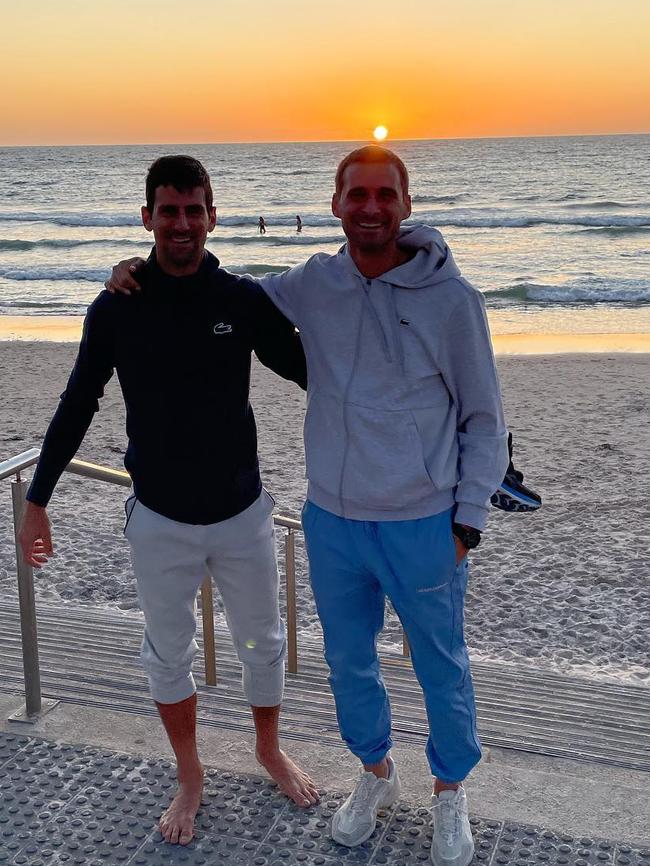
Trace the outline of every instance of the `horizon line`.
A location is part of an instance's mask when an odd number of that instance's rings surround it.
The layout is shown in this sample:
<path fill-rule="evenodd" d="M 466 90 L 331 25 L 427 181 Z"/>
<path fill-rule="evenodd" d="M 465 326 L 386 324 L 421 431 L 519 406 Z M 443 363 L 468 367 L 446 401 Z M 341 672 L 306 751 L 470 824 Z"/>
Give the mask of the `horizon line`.
<path fill-rule="evenodd" d="M 157 147 L 174 145 L 193 146 L 236 145 L 326 144 L 344 144 L 369 143 L 384 147 L 390 142 L 484 141 L 501 140 L 615 137 L 646 136 L 650 134 L 650 130 L 646 131 L 579 133 L 544 133 L 529 135 L 456 136 L 441 137 L 393 138 L 378 142 L 371 138 L 329 139 L 302 139 L 298 140 L 282 139 L 268 140 L 184 141 L 138 142 L 98 142 L 54 144 L 50 143 L 26 144 L 0 144 L 0 149 L 52 147 L 68 148 L 95 147 Z"/>

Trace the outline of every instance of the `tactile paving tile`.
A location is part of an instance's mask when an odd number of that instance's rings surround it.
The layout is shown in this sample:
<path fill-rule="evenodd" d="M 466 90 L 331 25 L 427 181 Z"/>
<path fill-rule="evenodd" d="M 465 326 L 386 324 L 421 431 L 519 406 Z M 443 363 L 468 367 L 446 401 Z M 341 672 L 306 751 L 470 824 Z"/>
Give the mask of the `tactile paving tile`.
<path fill-rule="evenodd" d="M 506 823 L 499 839 L 492 866 L 538 866 L 544 864 L 564 866 L 613 866 L 614 843 L 597 839 L 560 834 L 542 828 Z"/>
<path fill-rule="evenodd" d="M 196 836 L 188 846 L 166 844 L 158 833 L 141 848 L 127 866 L 267 866 L 267 860 L 256 855 L 259 845 L 258 841 L 225 837 L 217 838 L 208 836 L 198 830 Z"/>
<path fill-rule="evenodd" d="M 141 819 L 136 817 L 120 818 L 97 810 L 82 809 L 57 815 L 44 830 L 37 832 L 22 849 L 12 862 L 16 866 L 52 866 L 64 863 L 68 866 L 93 866 L 97 864 L 104 866 L 125 866 L 150 835 L 150 828 L 145 829 Z"/>
<path fill-rule="evenodd" d="M 176 787 L 169 763 L 135 758 L 127 755 L 87 750 L 83 755 L 91 761 L 93 783 L 86 786 L 73 802 L 62 809 L 29 844 L 24 847 L 15 861 L 16 866 L 20 866 L 22 857 L 29 856 L 25 863 L 43 866 L 64 863 L 73 866 L 88 866 L 92 863 L 122 866 L 128 862 L 151 834 L 156 831 L 159 815 L 170 802 Z"/>
<path fill-rule="evenodd" d="M 278 792 L 276 787 L 263 779 L 209 771 L 206 777 L 202 807 L 197 817 L 197 828 L 212 836 L 244 839 L 259 842 L 265 837 L 289 802 L 286 797 Z"/>
<path fill-rule="evenodd" d="M 373 864 L 390 864 L 390 866 L 408 866 L 414 864 L 430 862 L 430 851 L 433 833 L 431 811 L 427 808 L 410 807 L 400 803 L 391 819 L 373 860 Z M 475 844 L 475 854 L 473 862 L 476 866 L 489 863 L 496 845 L 502 825 L 498 822 L 475 817 L 470 817 L 470 824 Z"/>
<path fill-rule="evenodd" d="M 100 752 L 96 752 L 93 757 L 94 771 L 91 784 L 87 785 L 75 802 L 78 806 L 96 808 L 121 816 L 137 816 L 153 828 L 158 818 L 171 801 L 176 790 L 175 769 L 167 762 L 135 758 L 128 755 Z"/>
<path fill-rule="evenodd" d="M 12 783 L 15 792 L 20 792 L 25 797 L 35 797 L 51 805 L 64 803 L 74 797 L 92 778 L 94 771 L 92 757 L 87 754 L 87 750 L 65 745 L 44 743 L 40 741 L 31 741 L 24 749 L 16 753 L 13 757 L 3 768 L 3 784 Z"/>
<path fill-rule="evenodd" d="M 31 866 L 47 866 L 60 863 L 87 865 L 95 862 L 106 864 L 126 864 L 154 830 L 153 826 L 135 815 L 124 816 L 85 806 L 75 806 L 58 814 L 44 829 L 37 833 L 21 851 L 14 863 L 19 864 L 23 856 Z"/>
<path fill-rule="evenodd" d="M 300 851 L 291 853 L 283 849 L 272 855 L 259 858 L 259 863 L 265 866 L 344 866 L 348 861 L 334 857 L 330 857 L 312 852 Z M 258 861 L 252 861 L 257 865 Z"/>
<path fill-rule="evenodd" d="M 0 780 L 0 863 L 11 859 L 5 855 L 8 850 L 12 857 L 68 803 L 88 782 L 92 775 L 92 765 L 84 760 L 84 749 L 30 741 L 22 750 L 17 752 L 2 768 Z"/>
<path fill-rule="evenodd" d="M 650 847 L 646 848 L 638 848 L 622 844 L 616 846 L 615 866 L 650 866 Z"/>
<path fill-rule="evenodd" d="M 330 836 L 330 825 L 332 816 L 345 799 L 344 795 L 328 795 L 323 798 L 319 804 L 308 809 L 303 809 L 290 802 L 260 848 L 258 853 L 270 863 L 284 863 L 288 864 L 303 863 L 367 863 L 372 856 L 379 840 L 385 830 L 390 813 L 380 811 L 375 832 L 365 843 L 354 848 L 348 848 L 335 843 Z"/>
<path fill-rule="evenodd" d="M 170 764 L 98 750 L 37 743 L 34 748 L 27 749 L 7 766 L 9 778 L 3 780 L 0 790 L 8 784 L 11 788 L 0 806 L 1 851 L 5 848 L 14 859 L 10 861 L 16 866 L 59 863 L 88 865 L 92 858 L 103 864 L 125 864 L 157 826 L 157 819 L 173 796 L 175 785 Z"/>
<path fill-rule="evenodd" d="M 8 760 L 14 757 L 15 754 L 28 745 L 30 741 L 28 737 L 24 736 L 15 735 L 8 733 L 0 732 L 0 768 Z"/>

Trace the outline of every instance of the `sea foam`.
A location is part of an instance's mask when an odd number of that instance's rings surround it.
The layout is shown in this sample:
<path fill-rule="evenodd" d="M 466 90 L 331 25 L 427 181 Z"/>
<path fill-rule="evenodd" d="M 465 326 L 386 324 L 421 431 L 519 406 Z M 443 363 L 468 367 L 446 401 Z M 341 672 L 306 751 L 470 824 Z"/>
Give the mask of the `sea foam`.
<path fill-rule="evenodd" d="M 18 281 L 79 281 L 102 282 L 106 280 L 110 274 L 110 268 L 91 268 L 39 267 L 16 268 L 6 267 L 0 267 L 0 277 L 7 280 Z"/>
<path fill-rule="evenodd" d="M 650 280 L 645 280 L 594 278 L 584 278 L 560 284 L 550 285 L 528 281 L 523 281 L 498 289 L 485 292 L 487 306 L 501 303 L 526 302 L 549 304 L 608 303 L 645 304 L 650 303 Z"/>

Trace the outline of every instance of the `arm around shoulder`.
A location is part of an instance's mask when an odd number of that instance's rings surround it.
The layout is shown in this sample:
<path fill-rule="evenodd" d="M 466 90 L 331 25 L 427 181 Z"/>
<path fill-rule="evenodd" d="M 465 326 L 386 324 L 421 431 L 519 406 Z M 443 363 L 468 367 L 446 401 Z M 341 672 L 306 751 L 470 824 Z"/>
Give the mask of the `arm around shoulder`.
<path fill-rule="evenodd" d="M 291 322 L 299 326 L 301 299 L 303 292 L 305 270 L 307 262 L 279 273 L 268 273 L 258 281 L 271 300 Z"/>

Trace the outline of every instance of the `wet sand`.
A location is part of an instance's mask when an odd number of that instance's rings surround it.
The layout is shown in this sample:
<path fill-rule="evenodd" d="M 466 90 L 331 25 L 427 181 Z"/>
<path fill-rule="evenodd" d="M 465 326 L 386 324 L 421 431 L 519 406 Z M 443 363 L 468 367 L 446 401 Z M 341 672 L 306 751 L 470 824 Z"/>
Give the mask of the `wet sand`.
<path fill-rule="evenodd" d="M 568 353 L 607 353 L 611 352 L 650 353 L 650 333 L 546 333 L 542 334 L 520 333 L 501 333 L 501 323 L 499 313 L 492 312 L 490 316 L 494 347 L 497 354 L 523 354 L 530 355 Z M 81 336 L 82 316 L 0 316 L 0 341 L 23 341 L 78 342 Z"/>

